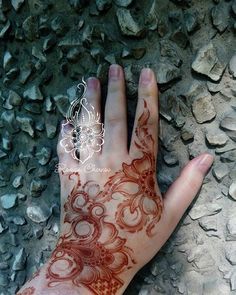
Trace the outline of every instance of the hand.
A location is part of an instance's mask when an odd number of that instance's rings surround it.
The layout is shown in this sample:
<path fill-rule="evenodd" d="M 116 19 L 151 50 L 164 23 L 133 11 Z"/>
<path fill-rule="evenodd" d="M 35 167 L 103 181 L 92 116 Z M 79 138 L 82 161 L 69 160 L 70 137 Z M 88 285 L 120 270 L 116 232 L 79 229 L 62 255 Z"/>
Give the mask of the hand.
<path fill-rule="evenodd" d="M 136 272 L 156 254 L 172 233 L 187 208 L 199 190 L 205 175 L 213 161 L 213 157 L 206 153 L 199 156 L 188 163 L 163 197 L 161 195 L 156 179 L 156 158 L 158 146 L 158 91 L 155 76 L 151 69 L 143 69 L 140 78 L 138 92 L 138 100 L 135 120 L 129 151 L 127 147 L 127 133 L 125 87 L 124 74 L 122 68 L 117 65 L 111 65 L 109 72 L 108 92 L 104 117 L 105 132 L 104 143 L 102 139 L 103 128 L 101 124 L 93 125 L 92 129 L 81 130 L 75 140 L 80 147 L 79 159 L 71 139 L 73 129 L 64 124 L 67 134 L 62 133 L 58 143 L 59 169 L 61 185 L 61 201 L 62 205 L 60 238 L 50 259 L 40 272 L 37 278 L 26 285 L 24 290 L 34 287 L 35 293 L 18 293 L 21 294 L 115 294 L 122 294 Z M 95 112 L 100 112 L 100 82 L 95 78 L 89 78 L 86 96 L 89 103 L 94 106 Z M 82 117 L 86 112 L 82 110 L 80 120 L 83 121 Z"/>

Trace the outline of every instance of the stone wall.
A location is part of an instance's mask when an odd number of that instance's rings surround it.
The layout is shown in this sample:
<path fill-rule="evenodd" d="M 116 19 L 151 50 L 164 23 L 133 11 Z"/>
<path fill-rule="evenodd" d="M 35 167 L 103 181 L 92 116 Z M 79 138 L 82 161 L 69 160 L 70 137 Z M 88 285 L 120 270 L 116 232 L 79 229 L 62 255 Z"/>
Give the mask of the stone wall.
<path fill-rule="evenodd" d="M 107 71 L 110 63 L 119 63 L 125 68 L 128 102 L 129 132 L 132 126 L 137 98 L 137 84 L 140 71 L 145 65 L 153 68 L 156 74 L 160 91 L 160 150 L 158 158 L 158 179 L 163 192 L 176 177 L 187 160 L 206 150 L 215 155 L 215 163 L 205 180 L 198 197 L 186 213 L 173 235 L 160 252 L 135 278 L 127 290 L 126 295 L 137 294 L 236 294 L 236 115 L 236 1 L 213 0 L 139 0 L 95 0 L 0 0 L 0 95 L 1 99 L 0 120 L 0 295 L 13 294 L 48 257 L 55 244 L 59 229 L 59 177 L 54 171 L 57 162 L 56 143 L 59 130 L 59 122 L 63 117 L 70 101 L 74 99 L 76 87 L 81 78 L 95 75 L 102 80 L 104 98 L 106 93 Z"/>

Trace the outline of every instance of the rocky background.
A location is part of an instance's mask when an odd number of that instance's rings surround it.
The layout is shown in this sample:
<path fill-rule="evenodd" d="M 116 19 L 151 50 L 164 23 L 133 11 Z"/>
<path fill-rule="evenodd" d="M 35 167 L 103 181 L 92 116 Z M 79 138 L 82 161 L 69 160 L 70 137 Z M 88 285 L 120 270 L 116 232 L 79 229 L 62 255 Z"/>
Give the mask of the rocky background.
<path fill-rule="evenodd" d="M 77 84 L 84 75 L 86 79 L 92 75 L 99 77 L 103 84 L 104 98 L 106 93 L 107 71 L 110 63 L 120 63 L 125 69 L 127 88 L 130 132 L 132 126 L 137 98 L 137 83 L 141 67 L 149 66 L 156 71 L 160 92 L 160 146 L 158 179 L 163 192 L 176 177 L 181 168 L 188 160 L 206 150 L 215 155 L 215 164 L 205 180 L 199 196 L 183 218 L 175 232 L 159 254 L 136 276 L 127 291 L 126 295 L 183 294 L 236 294 L 236 82 L 236 1 L 213 0 L 142 0 L 95 0 L 0 0 L 0 119 L 0 295 L 14 294 L 25 281 L 48 257 L 55 244 L 59 229 L 59 177 L 54 171 L 57 162 L 56 143 L 59 130 L 59 123 L 68 107 L 68 102 L 74 99 Z"/>

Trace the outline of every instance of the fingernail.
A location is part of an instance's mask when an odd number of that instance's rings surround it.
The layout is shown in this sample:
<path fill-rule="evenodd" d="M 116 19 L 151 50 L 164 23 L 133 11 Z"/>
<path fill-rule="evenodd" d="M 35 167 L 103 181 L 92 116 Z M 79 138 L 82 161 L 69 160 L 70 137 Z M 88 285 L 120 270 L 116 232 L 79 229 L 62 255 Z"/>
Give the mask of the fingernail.
<path fill-rule="evenodd" d="M 113 80 L 118 80 L 120 77 L 120 66 L 115 64 L 112 64 L 109 69 L 109 78 Z"/>
<path fill-rule="evenodd" d="M 198 168 L 205 174 L 211 166 L 214 160 L 214 157 L 212 155 L 208 154 L 203 154 L 205 155 L 200 156 L 198 160 L 197 161 Z"/>
<path fill-rule="evenodd" d="M 90 77 L 89 79 L 88 77 L 87 84 L 89 89 L 96 90 L 98 87 L 98 80 L 96 78 L 92 77 Z"/>
<path fill-rule="evenodd" d="M 141 75 L 141 82 L 143 85 L 147 85 L 151 82 L 153 74 L 151 69 L 147 68 L 143 69 L 142 68 Z"/>

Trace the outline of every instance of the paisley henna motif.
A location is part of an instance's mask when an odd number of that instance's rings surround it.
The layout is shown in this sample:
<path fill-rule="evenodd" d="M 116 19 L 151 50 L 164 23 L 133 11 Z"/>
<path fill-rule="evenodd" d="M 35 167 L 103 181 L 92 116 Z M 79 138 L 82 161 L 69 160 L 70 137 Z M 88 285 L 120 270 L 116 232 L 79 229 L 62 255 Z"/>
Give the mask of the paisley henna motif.
<path fill-rule="evenodd" d="M 144 100 L 144 111 L 138 121 L 138 125 L 135 131 L 136 137 L 135 145 L 142 152 L 142 157 L 138 159 L 134 159 L 130 164 L 122 163 L 122 169 L 111 175 L 103 188 L 93 181 L 88 181 L 84 184 L 81 183 L 78 171 L 68 175 L 69 180 L 75 180 L 75 184 L 64 206 L 65 213 L 64 222 L 68 227 L 60 238 L 51 258 L 46 275 L 49 287 L 53 287 L 63 282 L 68 282 L 78 287 L 82 286 L 87 288 L 92 291 L 94 295 L 115 295 L 124 283 L 118 276 L 125 271 L 131 268 L 136 262 L 132 257 L 132 250 L 127 247 L 127 239 L 122 237 L 121 232 L 137 233 L 145 228 L 147 236 L 152 237 L 154 227 L 160 219 L 163 208 L 161 196 L 157 195 L 156 190 L 154 146 L 154 141 L 148 129 L 148 121 L 150 113 Z M 111 223 L 107 214 L 107 207 L 110 201 L 114 202 L 118 193 L 120 202 L 116 207 L 115 222 Z"/>
<path fill-rule="evenodd" d="M 24 288 L 23 292 L 15 294 L 18 295 L 33 295 L 35 290 L 35 288 L 33 287 L 29 287 L 25 289 Z"/>
<path fill-rule="evenodd" d="M 148 236 L 152 236 L 154 233 L 152 231 L 155 225 L 160 219 L 163 208 L 163 204 L 161 196 L 157 195 L 155 183 L 155 171 L 154 142 L 152 137 L 148 131 L 148 120 L 150 116 L 150 113 L 147 107 L 146 101 L 144 101 L 144 112 L 140 117 L 135 132 L 137 139 L 134 143 L 141 152 L 142 150 L 143 156 L 139 159 L 134 159 L 129 165 L 123 162 L 121 171 L 116 172 L 114 176 L 110 177 L 109 181 L 105 184 L 104 189 L 99 196 L 100 200 L 104 202 L 110 201 L 116 193 L 120 193 L 125 199 L 118 205 L 116 215 L 116 223 L 123 229 L 132 233 L 140 231 L 146 226 L 146 232 Z"/>

